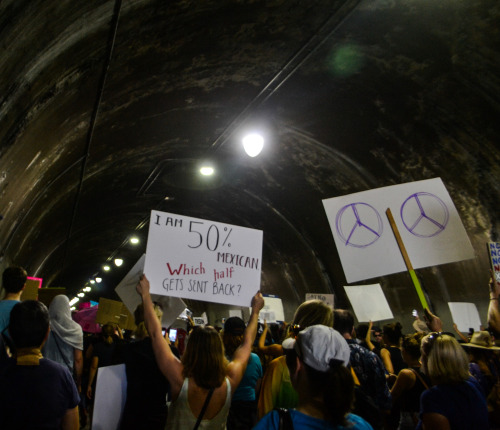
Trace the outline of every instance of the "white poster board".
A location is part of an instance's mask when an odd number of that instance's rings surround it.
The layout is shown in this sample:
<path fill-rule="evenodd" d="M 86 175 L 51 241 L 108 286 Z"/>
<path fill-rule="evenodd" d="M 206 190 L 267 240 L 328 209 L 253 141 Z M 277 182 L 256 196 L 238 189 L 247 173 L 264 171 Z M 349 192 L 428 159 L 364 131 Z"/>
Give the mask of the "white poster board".
<path fill-rule="evenodd" d="M 474 303 L 458 302 L 450 302 L 448 303 L 452 316 L 452 320 L 457 326 L 459 331 L 464 333 L 468 333 L 470 328 L 473 328 L 475 332 L 480 330 L 481 323 L 478 311 L 476 306 Z"/>
<path fill-rule="evenodd" d="M 407 270 L 386 215 L 386 210 L 390 208 L 414 269 L 474 258 L 475 254 L 455 207 L 441 179 L 436 178 L 427 180 L 391 186 L 323 200 L 324 206 L 346 278 L 349 283 Z"/>
<path fill-rule="evenodd" d="M 208 318 L 206 312 L 202 312 L 204 313 L 199 317 L 193 317 L 193 321 L 196 326 L 203 326 L 208 324 Z"/>
<path fill-rule="evenodd" d="M 108 366 L 99 368 L 97 373 L 96 388 L 93 413 L 92 426 L 92 430 L 117 430 L 120 424 L 120 420 L 126 401 L 127 381 L 124 363 L 118 365 Z"/>
<path fill-rule="evenodd" d="M 375 284 L 371 285 L 344 286 L 345 291 L 352 306 L 358 322 L 380 321 L 384 320 L 393 319 L 393 315 L 380 284 Z"/>
<path fill-rule="evenodd" d="M 151 215 L 146 255 L 145 272 L 151 283 L 151 291 L 156 294 L 219 303 L 249 306 L 252 298 L 260 288 L 260 282 L 262 262 L 262 247 L 263 235 L 262 231 L 190 217 L 152 210 Z"/>
<path fill-rule="evenodd" d="M 136 308 L 141 302 L 141 298 L 135 289 L 144 270 L 145 258 L 145 253 L 141 257 L 118 285 L 115 290 L 118 295 L 127 308 L 131 313 L 133 315 Z M 169 297 L 162 295 L 151 294 L 151 296 L 153 301 L 158 303 L 162 308 L 163 313 L 161 322 L 163 327 L 168 328 L 175 322 L 177 318 L 186 308 L 185 303 L 180 299 L 176 297 Z"/>
<path fill-rule="evenodd" d="M 334 309 L 334 295 L 332 294 L 312 293 L 306 293 L 305 298 L 306 301 L 311 300 L 320 300 L 331 308 Z"/>
<path fill-rule="evenodd" d="M 242 311 L 239 309 L 232 309 L 230 310 L 229 311 L 229 317 L 237 317 L 243 319 Z"/>
<path fill-rule="evenodd" d="M 275 296 L 269 295 L 264 295 L 264 299 L 265 303 L 263 308 L 259 314 L 259 322 L 263 322 L 265 319 L 267 323 L 274 323 L 278 321 L 285 321 L 283 305 L 281 298 Z M 251 314 L 251 306 L 249 310 Z"/>

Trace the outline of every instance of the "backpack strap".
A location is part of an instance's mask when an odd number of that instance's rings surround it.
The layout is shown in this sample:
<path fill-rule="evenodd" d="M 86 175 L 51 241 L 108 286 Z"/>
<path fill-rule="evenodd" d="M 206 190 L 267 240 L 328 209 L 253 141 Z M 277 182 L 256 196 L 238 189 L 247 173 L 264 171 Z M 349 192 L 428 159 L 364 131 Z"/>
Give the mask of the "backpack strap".
<path fill-rule="evenodd" d="M 293 424 L 291 417 L 290 410 L 285 408 L 275 408 L 279 415 L 279 430 L 292 430 L 294 429 Z"/>
<path fill-rule="evenodd" d="M 428 385 L 422 377 L 418 371 L 412 368 L 409 368 L 416 376 L 418 378 L 425 388 L 425 389 L 429 389 L 429 387 Z"/>

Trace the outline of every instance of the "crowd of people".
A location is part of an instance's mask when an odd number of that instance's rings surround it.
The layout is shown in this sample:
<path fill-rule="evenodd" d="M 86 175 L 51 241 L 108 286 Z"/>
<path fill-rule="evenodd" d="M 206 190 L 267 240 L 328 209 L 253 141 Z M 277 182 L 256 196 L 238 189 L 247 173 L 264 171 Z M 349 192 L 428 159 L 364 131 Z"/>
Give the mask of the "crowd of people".
<path fill-rule="evenodd" d="M 19 299 L 26 281 L 26 273 L 21 267 L 9 267 L 3 272 L 2 285 L 6 293 L 0 305 L 0 429 L 76 429 L 87 426 L 92 418 L 98 368 L 124 362 L 127 376 L 127 397 L 120 424 L 121 430 L 138 429 L 226 429 L 230 430 L 271 429 L 333 429 L 374 430 L 500 429 L 500 356 L 491 333 L 500 332 L 499 283 L 490 281 L 489 329 L 472 333 L 444 332 L 441 319 L 426 309 L 424 321 L 417 320 L 406 335 L 398 321 L 378 327 L 370 323 L 356 326 L 353 314 L 347 309 L 332 309 L 319 300 L 307 301 L 299 305 L 290 324 L 258 324 L 259 314 L 265 300 L 259 292 L 252 298 L 250 318 L 247 324 L 239 317 L 230 317 L 221 328 L 187 325 L 187 344 L 171 344 L 161 325 L 162 309 L 151 300 L 149 280 L 143 274 L 136 288 L 142 302 L 134 313 L 137 328 L 130 338 L 114 324 L 104 324 L 99 335 L 89 335 L 72 319 L 68 298 L 63 295 L 55 296 L 48 308 L 39 301 Z"/>

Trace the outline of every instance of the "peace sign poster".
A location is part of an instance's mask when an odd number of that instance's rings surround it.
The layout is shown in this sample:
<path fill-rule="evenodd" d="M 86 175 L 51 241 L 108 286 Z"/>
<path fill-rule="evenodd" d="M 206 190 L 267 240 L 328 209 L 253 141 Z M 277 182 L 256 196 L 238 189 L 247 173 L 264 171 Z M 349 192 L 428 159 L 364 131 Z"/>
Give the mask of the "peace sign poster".
<path fill-rule="evenodd" d="M 381 188 L 323 200 L 324 206 L 346 277 L 349 283 L 394 273 L 406 271 L 406 267 L 390 225 L 385 211 L 390 208 L 414 269 L 459 261 L 476 257 L 474 251 L 453 202 L 440 178 L 426 180 Z"/>

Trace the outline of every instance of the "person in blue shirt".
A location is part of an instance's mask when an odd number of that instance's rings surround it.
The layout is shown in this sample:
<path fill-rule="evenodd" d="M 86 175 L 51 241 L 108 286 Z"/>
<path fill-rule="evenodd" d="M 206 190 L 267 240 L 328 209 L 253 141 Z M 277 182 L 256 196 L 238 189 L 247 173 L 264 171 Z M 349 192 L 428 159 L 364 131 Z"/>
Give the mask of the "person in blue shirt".
<path fill-rule="evenodd" d="M 228 430 L 251 430 L 258 420 L 257 413 L 257 395 L 263 374 L 262 366 L 259 358 L 256 354 L 251 353 L 245 372 L 239 386 L 234 392 L 226 426 Z M 227 359 L 231 361 L 236 350 L 240 346 L 243 341 L 243 336 L 246 326 L 243 320 L 238 317 L 230 317 L 225 321 L 223 332 L 223 342 Z"/>
<path fill-rule="evenodd" d="M 351 373 L 347 367 L 350 356 L 350 350 L 346 341 L 340 333 L 330 327 L 319 325 L 313 325 L 300 332 L 296 339 L 289 338 L 283 342 L 283 346 L 292 384 L 299 396 L 298 405 L 296 409 L 284 411 L 283 421 L 290 419 L 295 430 L 317 429 L 336 430 L 348 429 L 355 430 L 371 430 L 372 426 L 360 417 L 349 413 L 353 403 L 354 395 L 354 381 Z M 278 430 L 280 426 L 280 411 L 273 410 L 262 418 L 253 430 L 273 429 Z"/>
<path fill-rule="evenodd" d="M 5 292 L 5 297 L 0 303 L 0 334 L 7 335 L 6 330 L 9 324 L 10 318 L 10 313 L 13 307 L 19 302 L 27 280 L 27 272 L 21 267 L 13 266 L 5 269 L 2 275 L 2 285 Z"/>

